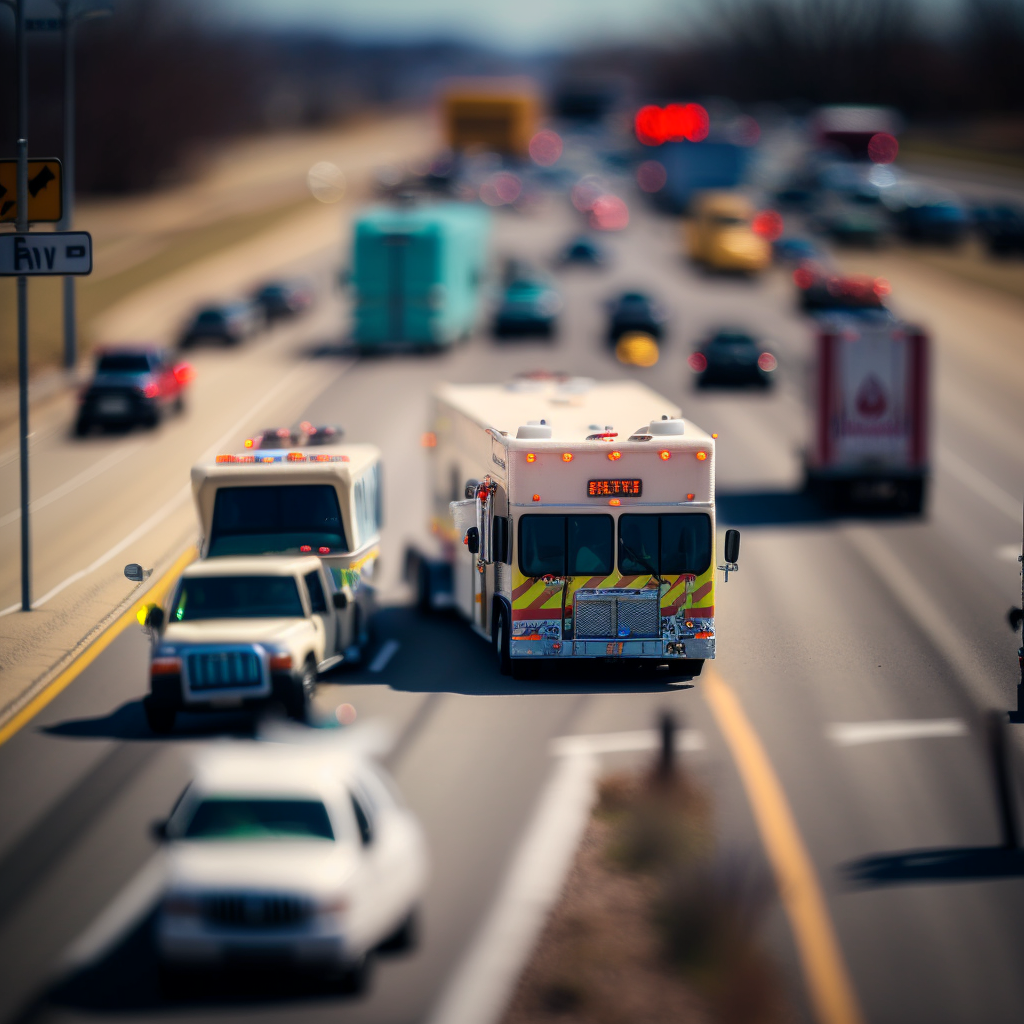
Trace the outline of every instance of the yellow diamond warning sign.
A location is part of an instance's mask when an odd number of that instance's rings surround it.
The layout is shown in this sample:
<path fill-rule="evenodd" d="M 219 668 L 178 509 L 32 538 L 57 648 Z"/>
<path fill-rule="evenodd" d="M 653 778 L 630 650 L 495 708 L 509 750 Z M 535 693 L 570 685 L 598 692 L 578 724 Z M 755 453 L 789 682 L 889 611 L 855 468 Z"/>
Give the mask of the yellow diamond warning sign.
<path fill-rule="evenodd" d="M 60 222 L 63 213 L 62 170 L 60 159 L 55 158 L 29 159 L 28 164 L 28 222 Z M 0 159 L 0 222 L 15 222 L 17 213 L 17 159 Z"/>

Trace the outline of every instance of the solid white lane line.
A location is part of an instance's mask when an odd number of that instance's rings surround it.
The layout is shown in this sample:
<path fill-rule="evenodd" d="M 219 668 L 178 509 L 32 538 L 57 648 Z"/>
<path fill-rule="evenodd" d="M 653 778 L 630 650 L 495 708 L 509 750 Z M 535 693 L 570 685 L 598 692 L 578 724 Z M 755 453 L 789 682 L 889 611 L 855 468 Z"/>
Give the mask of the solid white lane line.
<path fill-rule="evenodd" d="M 30 502 L 30 512 L 35 512 L 62 498 L 83 484 L 93 479 L 143 447 L 143 441 L 134 444 L 126 445 L 111 452 L 99 461 L 48 493 Z M 20 520 L 22 510 L 18 508 L 0 517 L 0 528 Z"/>
<path fill-rule="evenodd" d="M 661 742 L 661 733 L 652 729 L 601 734 L 563 736 L 553 740 L 550 746 L 551 753 L 556 756 L 594 755 L 625 752 L 644 752 L 659 749 Z M 692 752 L 704 750 L 706 745 L 703 734 L 694 730 L 681 730 L 676 733 L 675 749 L 684 752 Z"/>
<path fill-rule="evenodd" d="M 65 951 L 59 961 L 59 969 L 66 971 L 80 968 L 97 961 L 128 931 L 142 919 L 161 893 L 165 879 L 165 863 L 162 855 L 158 854 L 150 858 L 106 907 Z"/>
<path fill-rule="evenodd" d="M 839 746 L 854 746 L 879 742 L 927 738 L 958 737 L 966 736 L 968 732 L 966 724 L 960 719 L 945 719 L 923 720 L 897 720 L 866 722 L 834 723 L 827 726 L 826 734 L 832 742 Z"/>
<path fill-rule="evenodd" d="M 947 449 L 943 447 L 939 452 L 938 463 L 945 468 L 963 484 L 993 507 L 1007 515 L 1016 524 L 1020 525 L 1024 508 L 1024 503 L 994 483 L 967 462 Z"/>
<path fill-rule="evenodd" d="M 492 907 L 428 1017 L 428 1024 L 494 1024 L 500 1019 L 549 912 L 557 898 L 589 818 L 595 792 L 598 759 L 587 753 L 560 758 L 514 855 L 510 867 Z"/>
<path fill-rule="evenodd" d="M 378 673 L 382 672 L 401 645 L 396 639 L 389 639 L 382 646 L 370 664 L 368 670 L 373 673 Z"/>
<path fill-rule="evenodd" d="M 192 484 L 186 484 L 176 495 L 132 532 L 85 568 L 71 575 L 31 604 L 33 609 L 39 608 L 55 596 L 106 563 L 157 525 L 190 497 Z M 196 461 L 205 461 L 221 451 L 223 447 L 239 434 L 246 423 L 251 422 L 255 414 L 287 387 L 300 372 L 308 367 L 310 363 L 301 363 L 295 367 L 255 404 L 213 445 Z M 20 602 L 0 610 L 0 618 L 21 609 Z M 343 365 L 337 374 L 324 383 L 318 394 L 328 386 L 352 364 Z"/>
<path fill-rule="evenodd" d="M 32 603 L 32 608 L 37 609 L 71 585 L 90 574 L 108 562 L 130 545 L 143 536 L 188 500 L 191 494 L 191 485 L 187 484 L 175 496 L 123 539 L 83 569 L 71 575 Z M 0 611 L 0 618 L 18 610 L 22 607 L 19 602 Z"/>

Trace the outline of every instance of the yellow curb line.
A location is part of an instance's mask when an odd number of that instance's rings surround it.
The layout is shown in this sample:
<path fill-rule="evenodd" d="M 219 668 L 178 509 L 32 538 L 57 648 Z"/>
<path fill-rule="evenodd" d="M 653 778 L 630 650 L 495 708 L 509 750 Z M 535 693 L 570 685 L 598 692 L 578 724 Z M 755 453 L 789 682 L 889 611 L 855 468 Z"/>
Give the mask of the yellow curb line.
<path fill-rule="evenodd" d="M 144 604 L 159 602 L 184 568 L 195 559 L 198 550 L 193 546 L 189 546 L 166 572 L 126 611 L 94 641 L 77 658 L 10 720 L 0 728 L 0 745 L 6 742 L 53 700 L 113 642 L 128 626 L 137 621 L 137 613 Z"/>
<path fill-rule="evenodd" d="M 758 829 L 774 873 L 781 900 L 791 926 L 815 1015 L 820 1024 L 864 1024 L 864 1019 L 858 1003 L 815 871 L 781 784 L 763 746 L 737 695 L 713 669 L 705 669 L 704 680 L 708 703 L 733 756 L 753 811 Z"/>

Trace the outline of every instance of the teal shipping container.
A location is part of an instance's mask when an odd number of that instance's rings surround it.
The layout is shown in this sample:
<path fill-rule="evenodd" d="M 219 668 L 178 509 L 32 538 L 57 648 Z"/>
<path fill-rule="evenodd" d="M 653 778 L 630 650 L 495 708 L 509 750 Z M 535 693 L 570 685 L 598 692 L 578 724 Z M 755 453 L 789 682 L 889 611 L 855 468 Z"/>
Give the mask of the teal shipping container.
<path fill-rule="evenodd" d="M 472 333 L 479 310 L 491 216 L 481 207 L 454 202 L 406 207 L 372 207 L 361 214 L 355 222 L 352 282 L 354 293 L 354 342 L 363 349 L 396 345 L 424 348 L 448 346 Z"/>

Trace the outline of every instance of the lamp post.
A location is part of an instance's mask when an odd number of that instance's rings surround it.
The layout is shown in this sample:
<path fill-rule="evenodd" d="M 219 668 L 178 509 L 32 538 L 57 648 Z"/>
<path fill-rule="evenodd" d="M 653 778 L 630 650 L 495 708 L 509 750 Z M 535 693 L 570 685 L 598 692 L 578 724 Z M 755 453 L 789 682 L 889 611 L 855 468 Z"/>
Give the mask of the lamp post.
<path fill-rule="evenodd" d="M 61 13 L 64 57 L 64 80 L 63 215 L 57 230 L 70 231 L 73 227 L 75 184 L 75 92 L 74 41 L 75 27 L 80 21 L 109 16 L 114 12 L 110 7 L 75 10 L 73 0 L 53 0 Z M 63 280 L 63 309 L 64 365 L 67 370 L 73 370 L 77 361 L 76 305 L 75 277 L 65 276 Z"/>

